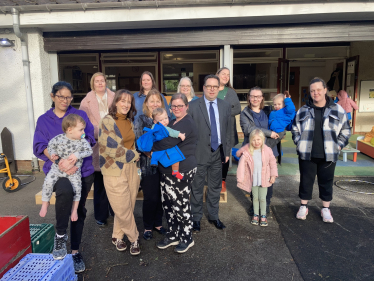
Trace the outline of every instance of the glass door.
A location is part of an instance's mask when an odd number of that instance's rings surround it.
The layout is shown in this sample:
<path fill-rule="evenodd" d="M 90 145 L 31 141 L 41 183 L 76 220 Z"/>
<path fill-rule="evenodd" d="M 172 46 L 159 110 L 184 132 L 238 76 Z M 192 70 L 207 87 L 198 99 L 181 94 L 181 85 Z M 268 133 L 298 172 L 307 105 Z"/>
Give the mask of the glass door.
<path fill-rule="evenodd" d="M 278 60 L 278 73 L 277 92 L 280 93 L 285 93 L 283 92 L 289 89 L 289 60 L 280 58 Z"/>
<path fill-rule="evenodd" d="M 345 82 L 345 90 L 350 98 L 357 103 L 357 95 L 358 79 L 359 57 L 360 56 L 353 56 L 355 57 L 351 57 L 346 60 L 346 69 L 345 73 L 346 77 Z M 352 115 L 352 122 L 353 134 L 355 134 L 355 128 L 356 112 L 357 111 L 353 110 Z"/>

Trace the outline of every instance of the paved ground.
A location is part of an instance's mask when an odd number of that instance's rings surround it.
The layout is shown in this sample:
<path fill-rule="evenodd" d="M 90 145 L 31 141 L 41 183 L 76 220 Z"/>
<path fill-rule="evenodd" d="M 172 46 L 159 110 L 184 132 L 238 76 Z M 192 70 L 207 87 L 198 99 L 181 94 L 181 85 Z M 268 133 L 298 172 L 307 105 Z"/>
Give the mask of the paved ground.
<path fill-rule="evenodd" d="M 205 217 L 202 221 L 202 231 L 194 236 L 195 246 L 183 255 L 174 253 L 171 248 L 159 251 L 155 246 L 155 242 L 163 237 L 155 233 L 155 239 L 148 241 L 141 240 L 142 252 L 139 257 L 133 257 L 127 252 L 117 252 L 110 241 L 112 225 L 112 220 L 107 228 L 99 229 L 94 222 L 92 200 L 88 200 L 88 209 L 81 250 L 86 262 L 87 271 L 79 276 L 79 280 L 254 280 L 374 280 L 373 224 L 374 214 L 374 206 L 373 195 L 362 195 L 352 193 L 336 188 L 332 212 L 336 222 L 331 225 L 323 224 L 318 213 L 320 205 L 317 199 L 310 202 L 310 212 L 307 221 L 299 221 L 294 218 L 298 205 L 297 191 L 299 179 L 295 176 L 280 176 L 275 186 L 272 207 L 272 214 L 269 218 L 269 227 L 263 228 L 250 225 L 248 211 L 250 204 L 249 197 L 236 187 L 235 177 L 228 177 L 228 203 L 220 204 L 220 217 L 227 227 L 225 231 L 219 231 L 209 224 Z M 54 223 L 54 209 L 51 207 L 45 219 L 38 217 L 39 206 L 35 205 L 34 196 L 40 189 L 44 178 L 42 174 L 37 174 L 37 180 L 15 193 L 0 192 L 0 214 L 5 215 L 27 214 L 30 218 L 30 223 Z M 143 231 L 141 211 L 142 201 L 137 201 L 135 215 L 139 231 Z"/>

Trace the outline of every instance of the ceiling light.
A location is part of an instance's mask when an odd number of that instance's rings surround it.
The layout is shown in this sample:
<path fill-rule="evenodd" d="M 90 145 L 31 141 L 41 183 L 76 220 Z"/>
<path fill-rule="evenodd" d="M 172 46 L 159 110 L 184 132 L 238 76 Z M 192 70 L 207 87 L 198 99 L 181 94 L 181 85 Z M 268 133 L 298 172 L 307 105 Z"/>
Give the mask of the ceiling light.
<path fill-rule="evenodd" d="M 172 54 L 165 54 L 165 57 L 172 57 L 174 55 Z"/>
<path fill-rule="evenodd" d="M 14 41 L 12 40 L 7 39 L 9 38 L 0 38 L 0 46 L 5 47 L 10 47 L 14 46 Z"/>

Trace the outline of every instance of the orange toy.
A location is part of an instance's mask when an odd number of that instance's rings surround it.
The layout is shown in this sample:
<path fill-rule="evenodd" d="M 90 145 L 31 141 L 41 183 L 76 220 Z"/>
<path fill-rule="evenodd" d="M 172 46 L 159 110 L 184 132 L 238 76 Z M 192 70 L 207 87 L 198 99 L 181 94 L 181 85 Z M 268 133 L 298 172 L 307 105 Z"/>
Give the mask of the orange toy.
<path fill-rule="evenodd" d="M 369 142 L 369 144 L 371 140 L 374 136 L 374 126 L 373 126 L 371 131 L 365 134 L 365 137 L 363 141 L 365 142 Z"/>

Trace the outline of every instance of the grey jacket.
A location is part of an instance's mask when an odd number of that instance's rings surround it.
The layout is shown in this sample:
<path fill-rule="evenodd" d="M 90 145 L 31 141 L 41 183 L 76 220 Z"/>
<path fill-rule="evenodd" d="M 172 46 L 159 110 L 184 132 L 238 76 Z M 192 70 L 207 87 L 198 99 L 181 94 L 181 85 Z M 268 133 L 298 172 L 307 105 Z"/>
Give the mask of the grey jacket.
<path fill-rule="evenodd" d="M 255 124 L 254 120 L 249 107 L 248 106 L 243 109 L 243 110 L 240 115 L 240 125 L 242 129 L 244 136 L 244 140 L 242 146 L 243 146 L 249 142 L 249 136 L 252 131 L 256 129 L 261 129 L 264 134 L 267 138 L 266 140 L 266 144 L 271 148 L 278 144 L 286 133 L 286 131 L 277 134 L 280 136 L 279 139 L 275 140 L 276 139 L 271 139 L 271 135 L 272 131 L 266 128 L 257 127 Z M 271 106 L 267 106 L 263 108 L 263 110 L 268 117 L 269 115 L 272 110 Z"/>
<path fill-rule="evenodd" d="M 236 124 L 236 120 L 235 116 L 241 113 L 241 105 L 236 92 L 232 88 L 228 88 L 228 90 L 224 100 L 226 102 L 230 105 L 231 111 L 231 134 L 230 132 L 231 138 L 231 145 L 232 147 L 239 143 L 238 136 Z"/>
<path fill-rule="evenodd" d="M 196 124 L 198 131 L 198 140 L 196 152 L 196 158 L 198 164 L 206 164 L 210 160 L 211 150 L 211 131 L 209 118 L 207 109 L 205 104 L 204 97 L 191 101 L 189 104 L 189 114 L 194 120 Z M 219 111 L 220 131 L 222 147 L 223 147 L 224 157 L 230 156 L 231 144 L 231 134 L 227 133 L 232 131 L 231 126 L 231 109 L 229 104 L 221 99 L 217 99 L 218 111 Z"/>

